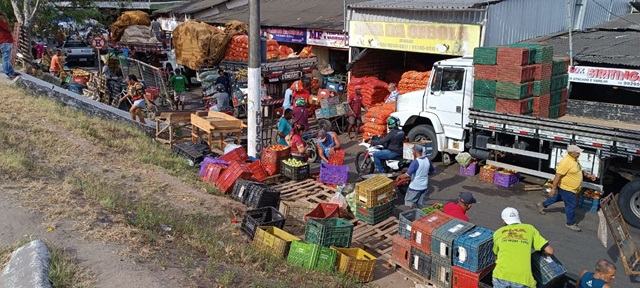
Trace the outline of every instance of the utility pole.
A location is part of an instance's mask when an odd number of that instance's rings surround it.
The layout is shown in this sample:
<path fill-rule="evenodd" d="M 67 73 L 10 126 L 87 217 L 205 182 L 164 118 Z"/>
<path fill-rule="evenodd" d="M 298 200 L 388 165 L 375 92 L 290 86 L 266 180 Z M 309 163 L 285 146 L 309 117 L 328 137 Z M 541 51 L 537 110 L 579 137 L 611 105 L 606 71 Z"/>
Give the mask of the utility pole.
<path fill-rule="evenodd" d="M 567 26 L 569 33 L 569 50 L 570 66 L 573 66 L 573 48 L 572 33 L 573 27 L 572 22 L 573 22 L 571 10 L 571 6 L 572 2 L 571 0 L 567 0 Z"/>
<path fill-rule="evenodd" d="M 248 113 L 247 117 L 248 121 L 248 156 L 258 157 L 262 149 L 262 123 L 261 91 L 261 50 L 260 27 L 260 0 L 249 0 L 249 51 L 248 74 L 248 86 L 249 90 L 248 97 Z"/>

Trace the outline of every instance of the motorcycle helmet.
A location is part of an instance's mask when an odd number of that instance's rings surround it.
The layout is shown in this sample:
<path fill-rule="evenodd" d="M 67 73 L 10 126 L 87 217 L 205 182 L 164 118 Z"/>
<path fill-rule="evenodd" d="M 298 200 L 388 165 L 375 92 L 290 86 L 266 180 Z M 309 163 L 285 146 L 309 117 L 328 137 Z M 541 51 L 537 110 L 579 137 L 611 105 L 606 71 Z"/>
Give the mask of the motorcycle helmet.
<path fill-rule="evenodd" d="M 225 90 L 225 88 L 223 84 L 217 84 L 216 87 L 216 91 L 220 92 L 224 92 Z"/>
<path fill-rule="evenodd" d="M 305 106 L 305 99 L 303 98 L 299 98 L 295 100 L 295 104 L 297 107 L 301 107 Z"/>
<path fill-rule="evenodd" d="M 397 117 L 393 116 L 390 116 L 387 121 L 387 125 L 389 129 L 397 129 L 400 125 L 400 121 Z"/>

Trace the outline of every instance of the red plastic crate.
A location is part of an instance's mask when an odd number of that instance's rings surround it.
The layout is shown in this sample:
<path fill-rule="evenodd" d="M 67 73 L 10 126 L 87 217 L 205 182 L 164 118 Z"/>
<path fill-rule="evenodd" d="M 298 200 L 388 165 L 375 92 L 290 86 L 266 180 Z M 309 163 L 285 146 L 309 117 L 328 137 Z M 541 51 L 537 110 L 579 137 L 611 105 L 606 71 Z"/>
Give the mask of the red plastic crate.
<path fill-rule="evenodd" d="M 480 168 L 480 171 L 478 175 L 479 180 L 484 181 L 482 182 L 494 183 L 495 169 L 490 169 L 484 166 Z"/>
<path fill-rule="evenodd" d="M 529 58 L 529 49 L 524 48 L 506 47 L 499 47 L 497 54 L 497 63 L 499 66 L 504 65 L 524 65 L 528 64 Z"/>
<path fill-rule="evenodd" d="M 496 65 L 481 65 L 477 64 L 475 65 L 474 66 L 474 76 L 475 80 L 497 80 L 497 76 L 498 66 Z"/>
<path fill-rule="evenodd" d="M 409 269 L 410 265 L 411 249 L 411 241 L 403 237 L 399 234 L 395 234 L 393 238 L 392 245 L 392 259 L 397 263 L 404 267 L 405 269 Z"/>
<path fill-rule="evenodd" d="M 532 116 L 536 117 L 547 118 L 549 117 L 550 99 L 551 98 L 550 94 L 546 94 L 541 96 L 533 98 L 533 111 Z"/>
<path fill-rule="evenodd" d="M 568 100 L 568 92 L 567 88 L 563 88 L 562 91 L 561 102 L 567 102 Z"/>
<path fill-rule="evenodd" d="M 202 177 L 201 176 L 202 181 L 207 183 L 214 184 L 219 177 L 224 171 L 227 167 L 225 165 L 209 163 L 207 164 L 206 165 L 205 170 Z"/>
<path fill-rule="evenodd" d="M 545 64 L 540 64 L 530 65 L 534 67 L 534 80 L 544 80 L 551 79 L 552 73 L 553 64 L 551 63 L 543 63 Z"/>
<path fill-rule="evenodd" d="M 260 182 L 264 181 L 268 176 L 267 173 L 264 168 L 263 168 L 260 160 L 258 160 L 248 164 L 247 165 L 252 172 L 254 180 L 255 179 Z"/>
<path fill-rule="evenodd" d="M 339 205 L 332 203 L 319 203 L 314 210 L 304 216 L 305 223 L 309 218 L 317 219 L 338 218 L 340 217 Z"/>
<path fill-rule="evenodd" d="M 216 184 L 219 190 L 225 194 L 231 193 L 233 186 L 237 179 L 248 179 L 252 176 L 252 172 L 244 163 L 233 161 L 229 166 L 217 179 Z"/>
<path fill-rule="evenodd" d="M 497 98 L 496 103 L 496 110 L 494 111 L 513 114 L 526 114 L 532 111 L 533 105 L 533 99 L 529 98 L 517 100 Z"/>
<path fill-rule="evenodd" d="M 482 279 L 491 272 L 494 268 L 496 264 L 494 264 L 477 273 L 474 273 L 457 266 L 454 266 L 453 269 L 452 288 L 460 288 L 479 287 L 481 278 Z"/>
<path fill-rule="evenodd" d="M 269 176 L 275 175 L 280 173 L 280 165 L 281 161 L 290 158 L 290 148 L 288 147 L 282 150 L 275 150 L 271 149 L 276 145 L 273 145 L 266 148 L 262 151 L 261 160 L 262 165 L 265 170 Z"/>
<path fill-rule="evenodd" d="M 559 117 L 561 117 L 565 115 L 566 115 L 567 105 L 567 101 L 565 101 L 560 103 L 560 108 Z"/>
<path fill-rule="evenodd" d="M 239 147 L 219 157 L 220 160 L 223 160 L 229 163 L 233 162 L 234 161 L 240 162 L 244 162 L 248 160 L 248 156 L 244 148 L 243 147 Z"/>
<path fill-rule="evenodd" d="M 535 71 L 534 66 L 530 65 L 523 66 L 507 65 L 499 65 L 497 69 L 497 81 L 501 82 L 522 83 L 527 82 L 533 80 Z"/>
<path fill-rule="evenodd" d="M 453 219 L 451 216 L 445 214 L 440 211 L 435 211 L 420 219 L 413 222 L 412 225 L 411 237 L 410 241 L 412 246 L 427 254 L 431 255 L 431 235 L 434 230 Z"/>
<path fill-rule="evenodd" d="M 344 160 L 345 156 L 345 149 L 338 149 L 340 150 L 336 150 L 334 154 L 329 157 L 329 164 L 333 165 L 337 165 L 339 166 L 343 165 Z"/>

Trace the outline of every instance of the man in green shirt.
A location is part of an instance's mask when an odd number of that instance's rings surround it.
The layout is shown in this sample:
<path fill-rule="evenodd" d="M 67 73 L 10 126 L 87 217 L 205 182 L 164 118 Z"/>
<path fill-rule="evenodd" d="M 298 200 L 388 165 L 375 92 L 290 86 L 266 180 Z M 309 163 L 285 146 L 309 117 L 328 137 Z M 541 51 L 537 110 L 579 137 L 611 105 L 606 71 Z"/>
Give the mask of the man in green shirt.
<path fill-rule="evenodd" d="M 525 224 L 521 223 L 518 212 L 515 208 L 507 207 L 502 212 L 501 216 L 504 226 L 494 232 L 493 241 L 494 241 L 493 252 L 497 255 L 496 264 L 493 273 L 493 287 L 498 288 L 519 288 L 536 287 L 536 282 L 532 275 L 531 262 L 531 256 L 532 250 L 541 251 L 547 255 L 551 255 L 555 252 L 546 239 L 541 236 L 535 227 L 529 224 Z"/>
<path fill-rule="evenodd" d="M 180 69 L 176 68 L 175 71 L 175 75 L 170 78 L 169 81 L 173 86 L 174 92 L 174 100 L 176 111 L 180 103 L 183 111 L 185 104 L 185 95 L 187 79 L 186 77 L 182 75 Z"/>

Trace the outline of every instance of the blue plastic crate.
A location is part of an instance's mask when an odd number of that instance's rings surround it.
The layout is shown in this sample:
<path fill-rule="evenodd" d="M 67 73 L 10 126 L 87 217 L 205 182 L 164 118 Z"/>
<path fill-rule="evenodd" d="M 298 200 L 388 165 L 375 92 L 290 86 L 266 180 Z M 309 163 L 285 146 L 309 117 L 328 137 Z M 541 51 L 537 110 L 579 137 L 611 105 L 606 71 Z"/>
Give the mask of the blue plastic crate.
<path fill-rule="evenodd" d="M 550 287 L 567 273 L 566 269 L 561 263 L 554 255 L 548 256 L 543 255 L 543 252 L 537 251 L 532 253 L 531 258 L 532 274 L 537 283 L 537 288 Z"/>
<path fill-rule="evenodd" d="M 452 287 L 453 268 L 450 261 L 446 261 L 439 257 L 435 257 L 434 258 L 432 254 L 431 265 L 431 281 L 437 287 Z"/>
<path fill-rule="evenodd" d="M 456 238 L 476 226 L 471 223 L 457 219 L 453 219 L 433 231 L 431 237 L 431 250 L 432 260 L 439 258 L 449 262 L 449 264 L 452 264 L 453 254 L 453 243 Z"/>
<path fill-rule="evenodd" d="M 413 209 L 400 213 L 399 218 L 399 226 L 398 232 L 402 237 L 406 239 L 410 239 L 411 233 L 411 226 L 413 222 L 427 215 L 422 210 L 418 209 Z"/>
<path fill-rule="evenodd" d="M 430 279 L 431 273 L 431 256 L 419 250 L 414 247 L 411 247 L 410 264 L 410 269 L 417 274 L 425 278 L 426 279 Z"/>
<path fill-rule="evenodd" d="M 325 88 L 326 89 L 336 92 L 339 92 L 340 88 L 340 83 L 335 82 L 331 81 L 327 81 Z M 341 89 L 344 89 L 344 85 L 343 88 Z"/>
<path fill-rule="evenodd" d="M 493 232 L 495 231 L 481 227 L 475 227 L 462 235 L 457 237 L 454 241 L 453 250 L 453 264 L 457 266 L 472 272 L 477 273 L 492 265 L 495 261 L 495 255 L 493 252 Z"/>
<path fill-rule="evenodd" d="M 591 212 L 597 212 L 599 205 L 599 200 L 601 199 L 597 199 L 586 197 L 580 194 L 578 204 L 577 206 L 582 209 Z"/>

